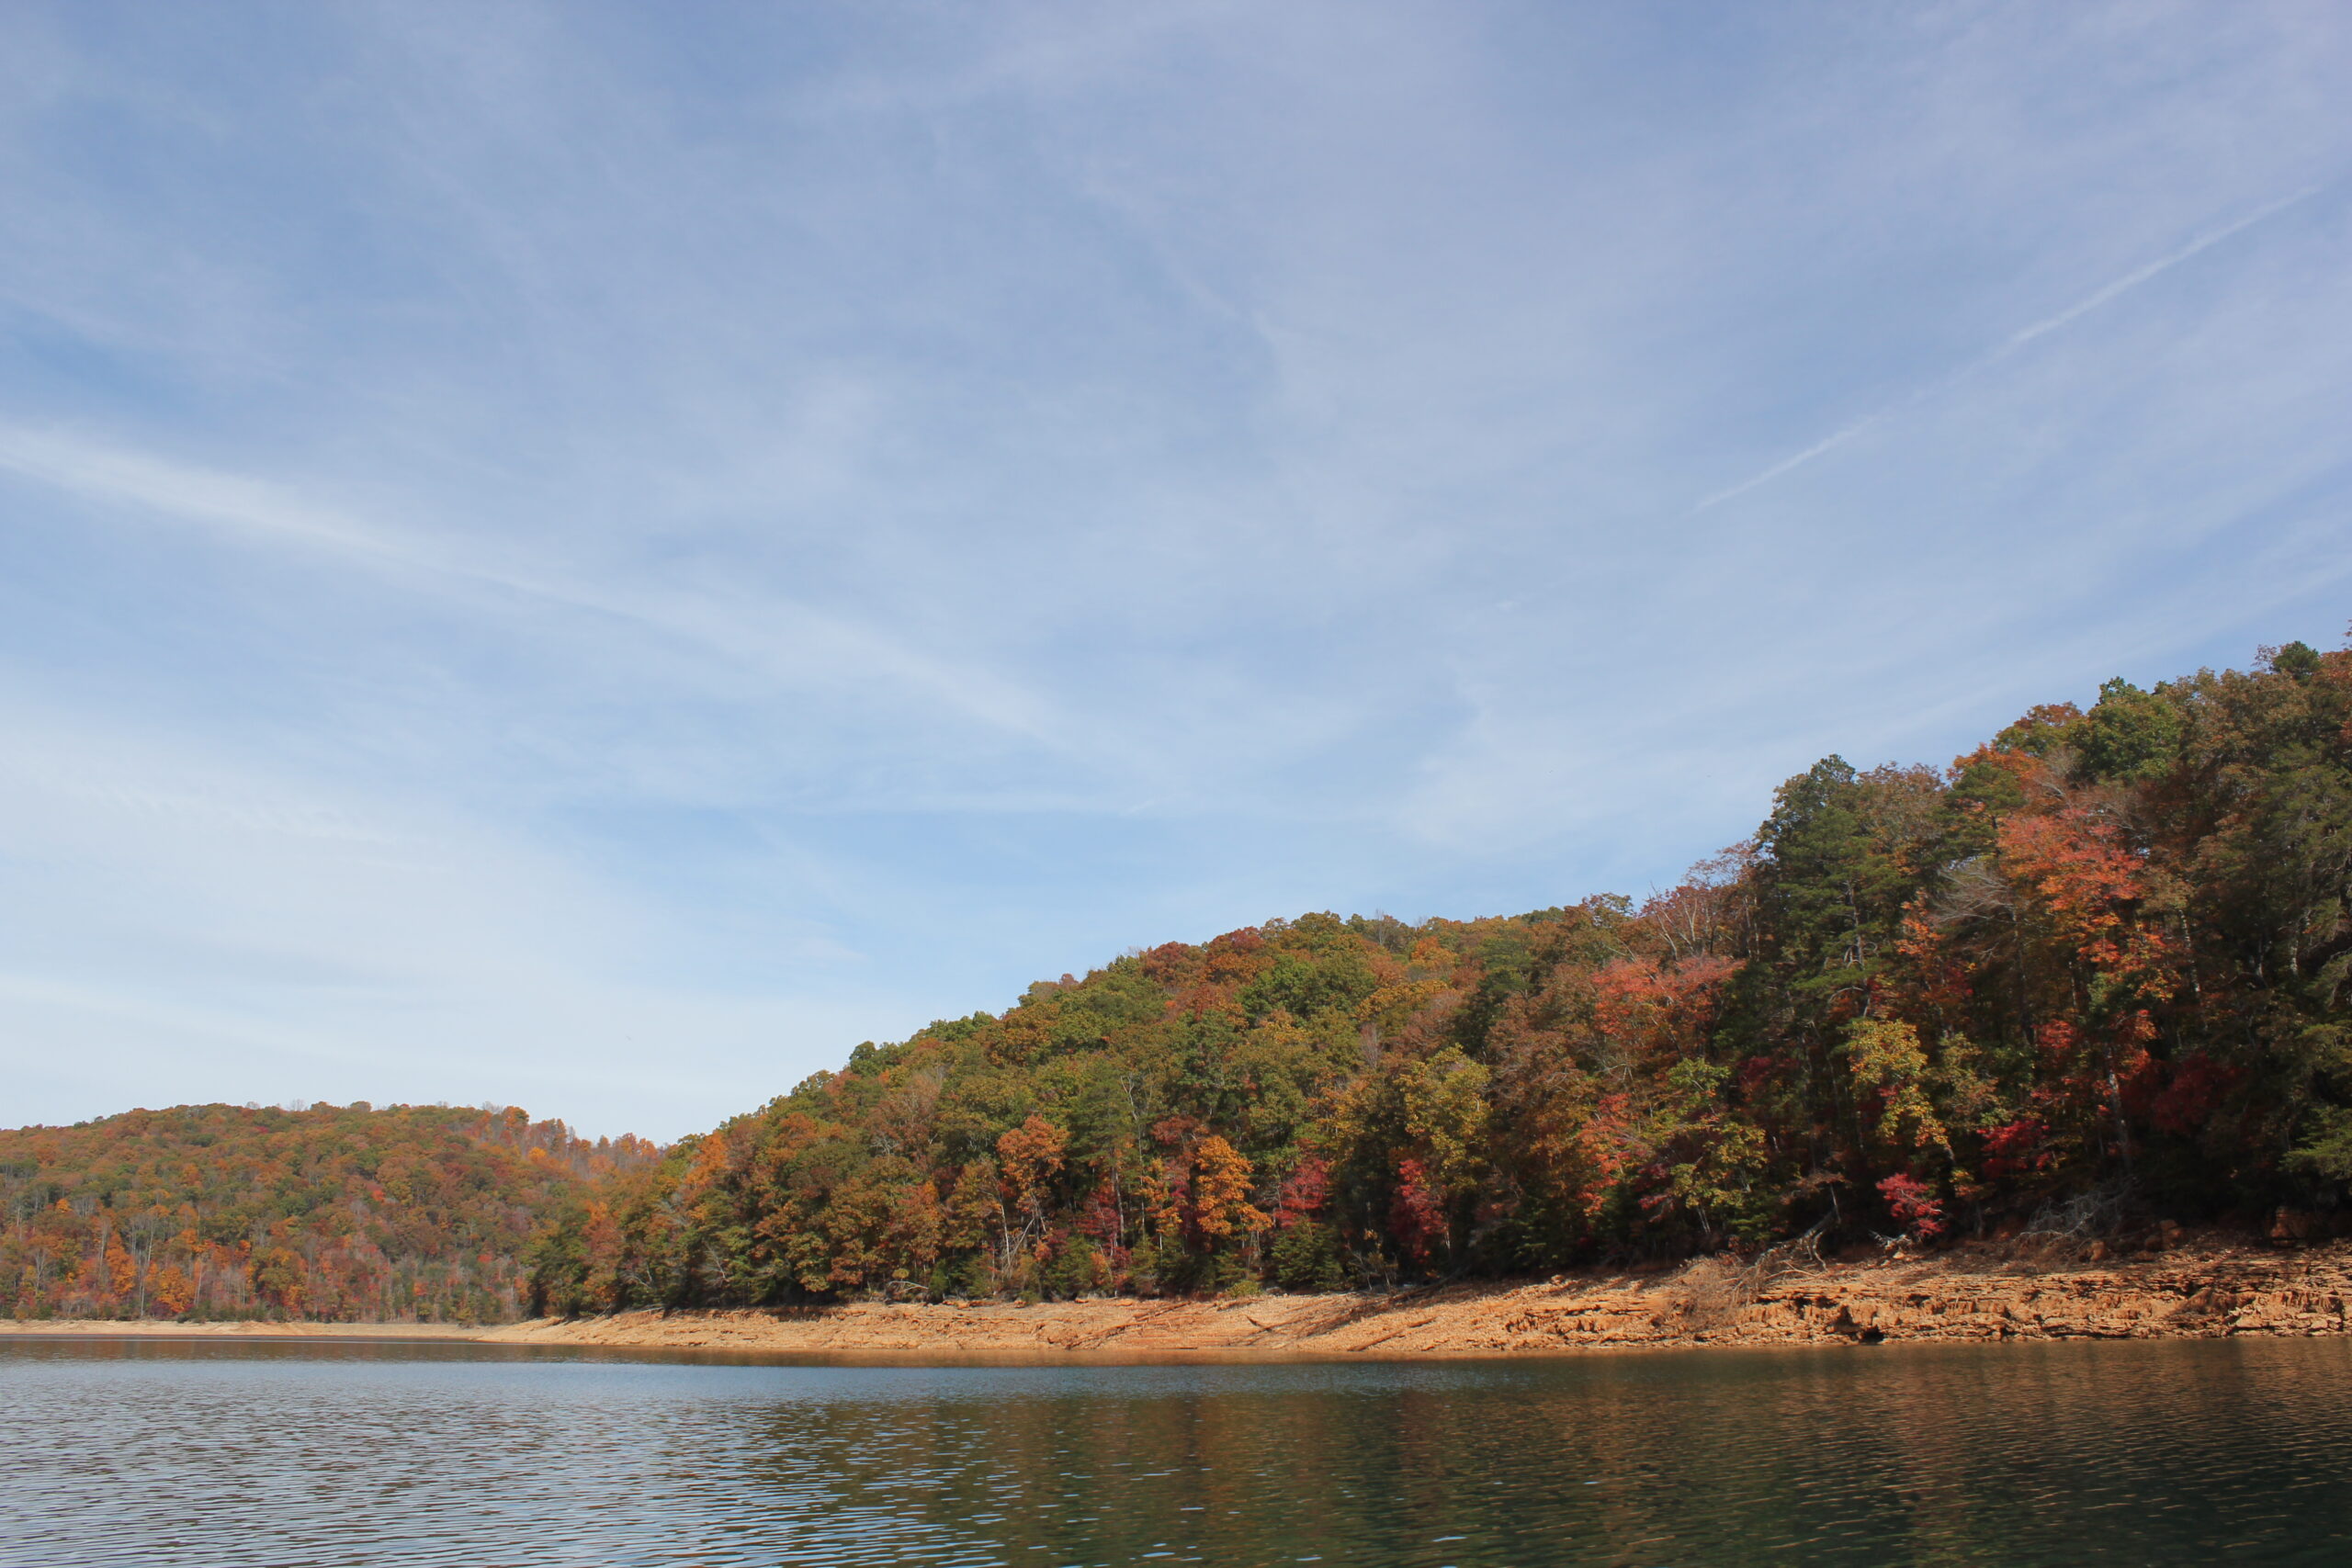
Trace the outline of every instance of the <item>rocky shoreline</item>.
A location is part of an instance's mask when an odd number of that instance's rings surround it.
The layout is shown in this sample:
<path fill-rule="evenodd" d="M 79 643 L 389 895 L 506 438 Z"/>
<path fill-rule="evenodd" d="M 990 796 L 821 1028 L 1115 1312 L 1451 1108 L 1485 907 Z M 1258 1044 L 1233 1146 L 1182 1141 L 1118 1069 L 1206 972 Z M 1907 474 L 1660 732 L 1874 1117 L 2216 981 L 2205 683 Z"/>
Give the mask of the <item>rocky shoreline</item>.
<path fill-rule="evenodd" d="M 1384 1293 L 1260 1296 L 1217 1300 L 1093 1299 L 1055 1303 L 852 1303 L 798 1308 L 628 1313 L 481 1327 L 412 1324 L 209 1324 L 0 1321 L 0 1335 L 448 1338 L 505 1343 L 899 1358 L 1370 1357 L 1510 1356 L 1635 1348 L 2339 1335 L 2352 1328 L 2352 1242 L 2289 1247 L 2214 1238 L 2112 1259 L 2099 1247 L 1979 1244 L 1930 1254 L 1823 1262 L 1772 1255 L 1750 1261 L 1718 1257 L 1655 1270 L 1589 1271 L 1529 1284 L 1471 1283 Z"/>
<path fill-rule="evenodd" d="M 792 1309 L 620 1314 L 604 1317 L 529 1322 L 484 1333 L 496 1341 L 777 1353 L 918 1356 L 1480 1356 L 1567 1353 L 1611 1348 L 2336 1335 L 2352 1326 L 2352 1244 L 2279 1248 L 2244 1243 L 2189 1247 L 2126 1260 L 2043 1255 L 2013 1247 L 1962 1247 L 1927 1257 L 1785 1265 L 1711 1258 L 1657 1272 L 1586 1273 L 1528 1285 L 1467 1284 L 1386 1294 L 1274 1295 L 1216 1301 L 1090 1300 L 1036 1303 L 861 1303 Z"/>

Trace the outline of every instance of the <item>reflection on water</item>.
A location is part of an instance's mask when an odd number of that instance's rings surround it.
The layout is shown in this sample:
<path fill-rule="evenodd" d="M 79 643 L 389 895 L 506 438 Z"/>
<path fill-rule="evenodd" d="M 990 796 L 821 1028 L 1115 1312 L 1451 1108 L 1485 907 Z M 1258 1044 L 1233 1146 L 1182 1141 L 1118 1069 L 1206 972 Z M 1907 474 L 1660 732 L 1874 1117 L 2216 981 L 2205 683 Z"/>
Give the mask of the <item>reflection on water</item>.
<path fill-rule="evenodd" d="M 2043 1346 L 1628 1356 L 1568 1361 L 971 1368 L 716 1364 L 474 1346 L 0 1341 L 0 1563 L 34 1564 L 1452 1564 L 2319 1562 L 2352 1562 L 2352 1347 L 2326 1341 Z"/>

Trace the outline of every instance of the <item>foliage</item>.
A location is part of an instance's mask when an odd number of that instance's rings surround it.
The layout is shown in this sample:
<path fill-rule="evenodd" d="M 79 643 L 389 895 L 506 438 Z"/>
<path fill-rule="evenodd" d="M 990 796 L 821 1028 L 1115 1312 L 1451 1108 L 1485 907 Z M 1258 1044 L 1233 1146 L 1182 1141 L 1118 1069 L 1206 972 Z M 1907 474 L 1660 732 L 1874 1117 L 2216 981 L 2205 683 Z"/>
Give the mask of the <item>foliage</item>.
<path fill-rule="evenodd" d="M 523 1111 L 401 1106 L 377 1110 L 363 1104 L 298 1111 L 212 1105 L 135 1111 L 93 1122 L 0 1132 L 0 1195 L 8 1225 L 0 1245 L 0 1307 L 20 1317 L 255 1317 L 480 1322 L 513 1318 L 524 1305 L 529 1282 L 521 1258 L 532 1236 L 596 1182 L 650 1162 L 658 1151 L 639 1139 L 582 1141 L 560 1122 L 533 1122 Z"/>
<path fill-rule="evenodd" d="M 1252 1279 L 1295 1290 L 1758 1243 L 1815 1226 L 1927 1238 L 2120 1183 L 2178 1212 L 2340 1204 L 2352 1174 L 2352 656 L 2289 645 L 2254 672 L 2205 672 L 2147 691 L 2112 681 L 2091 709 L 2041 706 L 1947 770 L 1822 762 L 1782 785 L 1759 832 L 1640 908 L 1611 897 L 1507 919 L 1406 922 L 1314 915 L 1128 955 L 1083 978 L 1037 985 L 1010 1011 L 935 1024 L 902 1043 L 874 1048 L 615 1185 L 548 1256 L 549 1297 L 576 1308 L 910 1293 L 1222 1289 Z"/>
<path fill-rule="evenodd" d="M 440 1155 L 401 1155 L 365 1113 L 187 1111 L 0 1136 L 0 1170 L 20 1193 L 6 1258 L 19 1299 L 61 1309 L 356 1311 L 415 1275 L 335 1260 L 401 1258 L 474 1274 L 433 1311 L 503 1311 L 523 1227 L 536 1311 L 953 1296 L 1314 1290 L 1757 1245 L 1804 1232 L 1928 1242 L 2098 1194 L 2186 1216 L 2345 1206 L 2352 1149 L 2352 655 L 2289 644 L 2251 671 L 2205 671 L 2145 691 L 2113 681 L 2090 709 L 2041 705 L 1944 770 L 1821 762 L 1781 785 L 1758 833 L 1644 904 L 1608 896 L 1512 917 L 1419 922 L 1313 914 L 1124 955 L 1086 976 L 1036 984 L 1009 1010 L 937 1022 L 670 1149 L 486 1169 L 505 1122 L 461 1112 L 401 1112 Z M 112 1148 L 197 1148 L 199 1134 L 269 1143 L 316 1125 L 317 1154 L 139 1153 L 113 1175 Z"/>
<path fill-rule="evenodd" d="M 2180 1213 L 2342 1204 L 2352 1167 L 2352 655 L 2295 645 L 2249 672 L 2204 672 L 2147 691 L 2111 681 L 2092 708 L 2041 706 L 1945 771 L 1823 761 L 1783 785 L 1758 834 L 1641 907 L 1609 897 L 1513 918 L 1419 923 L 1312 915 L 1128 955 L 1083 978 L 1037 985 L 1010 1011 L 939 1023 L 824 1075 L 608 1187 L 545 1256 L 548 1296 L 571 1308 L 977 1292 L 1205 1291 L 1257 1280 L 1296 1290 L 1758 1243 L 1812 1227 L 1926 1239 L 2118 1185 Z"/>

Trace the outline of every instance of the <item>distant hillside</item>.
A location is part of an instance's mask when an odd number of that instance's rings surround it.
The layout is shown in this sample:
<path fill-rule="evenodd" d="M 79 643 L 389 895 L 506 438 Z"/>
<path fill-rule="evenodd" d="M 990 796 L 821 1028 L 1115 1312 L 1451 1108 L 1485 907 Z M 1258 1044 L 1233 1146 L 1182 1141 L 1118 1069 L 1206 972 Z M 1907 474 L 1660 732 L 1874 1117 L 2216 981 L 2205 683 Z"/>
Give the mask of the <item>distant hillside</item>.
<path fill-rule="evenodd" d="M 1643 904 L 1611 896 L 1509 918 L 1419 923 L 1317 914 L 1124 956 L 1082 978 L 1039 983 L 1011 1010 L 933 1024 L 900 1044 L 859 1046 L 845 1066 L 603 1185 L 535 1248 L 537 1298 L 564 1310 L 954 1293 L 1245 1289 L 1521 1271 L 1793 1237 L 1912 1242 L 2025 1224 L 2089 1235 L 2172 1215 L 2236 1215 L 2310 1230 L 2345 1204 L 2352 1156 L 2352 658 L 2290 643 L 2251 672 L 2202 672 L 2145 691 L 2111 681 L 2094 707 L 2041 706 L 1945 769 L 1821 762 L 1783 784 L 1755 836 Z"/>
<path fill-rule="evenodd" d="M 284 1317 L 481 1322 L 514 1317 L 522 1293 L 518 1261 L 532 1234 L 590 1183 L 651 1165 L 659 1150 L 634 1137 L 586 1143 L 558 1121 L 532 1122 L 524 1111 L 398 1106 L 379 1110 L 363 1103 L 295 1111 L 207 1105 L 138 1111 L 74 1125 L 0 1131 L 0 1195 L 7 1227 L 0 1247 L 0 1309 L 19 1316 Z"/>
<path fill-rule="evenodd" d="M 1522 915 L 1462 921 L 1310 915 L 1125 955 L 1084 977 L 1038 983 L 1009 1011 L 936 1022 L 899 1044 L 867 1044 L 763 1108 L 663 1151 L 633 1138 L 591 1145 L 518 1111 L 185 1108 L 0 1134 L 0 1301 L 20 1314 L 492 1318 L 545 1311 L 989 1293 L 1183 1292 L 1503 1274 L 1790 1239 L 1917 1244 L 2018 1226 L 2117 1236 L 2168 1217 L 2256 1220 L 2290 1235 L 2329 1231 L 2352 1203 L 2352 654 L 2288 644 L 2251 671 L 2205 671 L 2145 691 L 2110 681 L 2093 707 L 2041 706 L 1945 769 L 1821 762 L 1782 784 L 1757 834 L 1644 903 L 1609 895 Z"/>

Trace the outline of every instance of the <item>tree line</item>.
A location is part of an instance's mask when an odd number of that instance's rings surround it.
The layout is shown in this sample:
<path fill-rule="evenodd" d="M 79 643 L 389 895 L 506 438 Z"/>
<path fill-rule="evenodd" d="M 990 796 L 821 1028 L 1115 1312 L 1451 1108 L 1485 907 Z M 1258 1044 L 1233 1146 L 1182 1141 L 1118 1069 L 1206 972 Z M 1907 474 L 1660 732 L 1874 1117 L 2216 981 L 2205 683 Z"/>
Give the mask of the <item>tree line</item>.
<path fill-rule="evenodd" d="M 560 1121 L 534 1121 L 522 1110 L 368 1105 L 294 1110 L 212 1104 L 132 1112 L 66 1127 L 37 1126 L 0 1132 L 0 1307 L 18 1317 L 501 1321 L 515 1317 L 529 1291 L 521 1259 L 532 1237 L 561 1210 L 560 1196 L 653 1161 L 660 1151 L 640 1138 L 582 1140 Z"/>
<path fill-rule="evenodd" d="M 1611 896 L 1517 916 L 1460 921 L 1310 915 L 1125 955 L 1083 977 L 1037 983 L 1010 1010 L 933 1023 L 900 1043 L 859 1045 L 845 1065 L 650 1161 L 565 1192 L 529 1256 L 537 1311 L 961 1295 L 1328 1289 L 1764 1244 L 1808 1231 L 1926 1244 L 2070 1203 L 2185 1217 L 2333 1210 L 2352 1177 L 2352 654 L 2289 643 L 2246 671 L 2204 671 L 2147 690 L 2110 681 L 2092 706 L 2041 705 L 1945 769 L 1821 762 L 1781 786 L 1758 832 L 1645 902 Z"/>
<path fill-rule="evenodd" d="M 1927 1246 L 2057 1210 L 2172 1218 L 2319 1217 L 2343 1208 L 2352 1162 L 2352 653 L 2286 644 L 2247 671 L 2204 671 L 2144 691 L 2115 680 L 2089 707 L 2042 705 L 1949 766 L 1857 769 L 1832 756 L 1781 785 L 1757 832 L 1645 901 L 1608 895 L 1513 917 L 1419 922 L 1317 913 L 1124 955 L 1087 976 L 1037 983 L 1009 1010 L 935 1022 L 899 1043 L 867 1044 L 763 1107 L 663 1150 L 635 1137 L 590 1142 L 515 1109 L 194 1106 L 0 1134 L 0 1303 L 18 1315 L 494 1319 L 535 1313 L 879 1298 L 1337 1289 L 1764 1246 L 1799 1234 Z"/>

